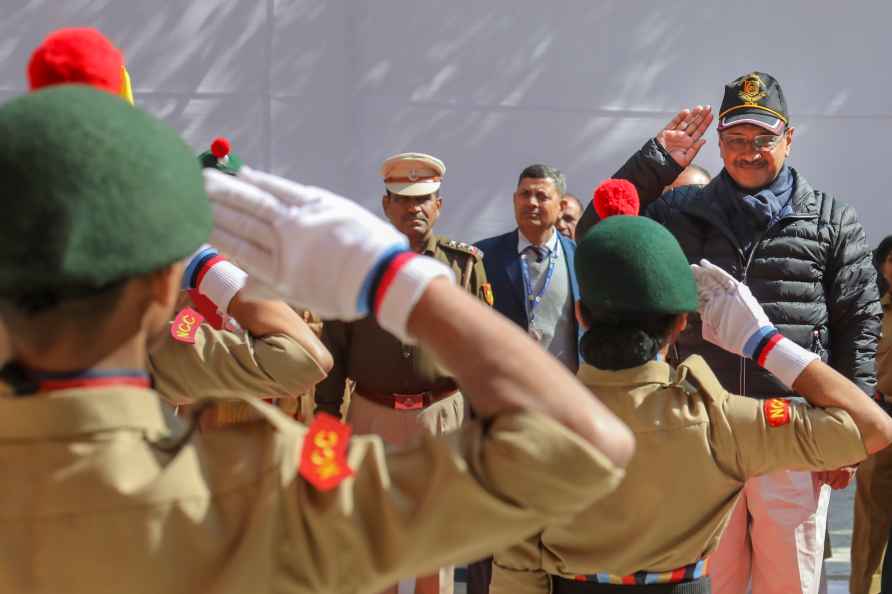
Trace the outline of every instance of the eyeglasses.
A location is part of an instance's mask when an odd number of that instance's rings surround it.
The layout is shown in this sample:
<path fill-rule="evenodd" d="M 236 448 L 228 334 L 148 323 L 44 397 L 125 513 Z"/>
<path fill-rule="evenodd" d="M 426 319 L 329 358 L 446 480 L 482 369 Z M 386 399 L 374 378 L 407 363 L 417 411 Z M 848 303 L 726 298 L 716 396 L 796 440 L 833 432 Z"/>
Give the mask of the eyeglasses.
<path fill-rule="evenodd" d="M 742 152 L 750 148 L 758 152 L 765 152 L 773 150 L 779 144 L 783 137 L 783 134 L 779 135 L 759 135 L 751 139 L 738 135 L 721 135 L 720 138 L 723 144 L 733 151 L 738 152 Z"/>

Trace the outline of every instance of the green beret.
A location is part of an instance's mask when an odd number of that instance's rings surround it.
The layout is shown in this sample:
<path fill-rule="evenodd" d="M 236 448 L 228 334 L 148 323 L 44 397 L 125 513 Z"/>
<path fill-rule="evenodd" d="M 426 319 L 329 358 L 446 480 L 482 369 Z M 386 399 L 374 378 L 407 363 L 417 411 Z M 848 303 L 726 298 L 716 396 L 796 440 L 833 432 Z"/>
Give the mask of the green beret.
<path fill-rule="evenodd" d="M 0 222 L 0 298 L 50 294 L 62 299 L 85 295 L 121 280 L 158 270 L 191 254 L 209 235 L 212 225 L 211 209 L 203 186 L 203 176 L 192 152 L 172 128 L 116 96 L 82 85 L 59 85 L 13 99 L 0 108 L 0 172 L 7 196 Z"/>
<path fill-rule="evenodd" d="M 575 269 L 580 290 L 581 301 L 593 312 L 606 312 L 673 314 L 696 311 L 698 303 L 696 283 L 687 259 L 674 236 L 662 225 L 646 217 L 630 216 L 613 216 L 598 222 L 578 243 L 575 260 Z"/>
<path fill-rule="evenodd" d="M 235 176 L 243 164 L 242 160 L 237 156 L 231 152 L 230 142 L 225 138 L 219 137 L 212 141 L 209 151 L 202 152 L 198 157 L 199 162 L 202 168 L 215 168 L 224 173 Z"/>

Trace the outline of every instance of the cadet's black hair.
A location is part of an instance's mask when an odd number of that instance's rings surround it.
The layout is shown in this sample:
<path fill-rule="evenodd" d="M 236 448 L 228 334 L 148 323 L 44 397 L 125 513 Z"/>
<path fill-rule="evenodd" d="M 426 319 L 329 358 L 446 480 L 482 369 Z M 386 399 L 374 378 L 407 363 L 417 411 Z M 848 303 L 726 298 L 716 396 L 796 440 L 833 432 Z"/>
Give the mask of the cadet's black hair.
<path fill-rule="evenodd" d="M 119 298 L 127 279 L 115 281 L 101 287 L 82 287 L 78 288 L 68 287 L 57 292 L 49 290 L 37 291 L 24 291 L 17 295 L 0 298 L 0 306 L 9 313 L 27 318 L 61 308 L 74 308 L 80 310 L 84 315 L 91 312 L 100 313 L 108 308 Z"/>
<path fill-rule="evenodd" d="M 55 341 L 60 327 L 78 328 L 81 335 L 87 339 L 113 312 L 124 291 L 127 281 L 117 281 L 104 287 L 98 288 L 84 288 L 72 296 L 70 291 L 63 295 L 50 291 L 25 293 L 14 297 L 0 298 L 0 314 L 11 336 L 19 336 L 36 345 L 44 347 Z"/>
<path fill-rule="evenodd" d="M 884 238 L 874 252 L 873 257 L 873 263 L 877 273 L 877 280 L 880 296 L 891 290 L 882 273 L 882 266 L 888 255 L 892 249 L 892 234 Z"/>
<path fill-rule="evenodd" d="M 677 319 L 678 314 L 620 314 L 613 312 L 592 313 L 583 303 L 581 307 L 583 316 L 590 324 L 590 328 L 582 337 L 580 347 L 583 360 L 597 368 L 607 370 L 620 370 L 636 367 L 654 359 L 669 337 Z"/>

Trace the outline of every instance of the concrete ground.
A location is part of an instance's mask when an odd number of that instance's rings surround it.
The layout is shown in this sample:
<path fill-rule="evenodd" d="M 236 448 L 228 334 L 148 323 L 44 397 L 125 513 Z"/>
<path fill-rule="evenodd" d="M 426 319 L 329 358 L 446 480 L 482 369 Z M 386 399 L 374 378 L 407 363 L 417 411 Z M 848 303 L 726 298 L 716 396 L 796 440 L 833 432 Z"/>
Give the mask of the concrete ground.
<path fill-rule="evenodd" d="M 850 550 L 852 530 L 852 509 L 854 493 L 854 483 L 848 488 L 841 491 L 834 491 L 831 498 L 830 529 L 833 556 L 827 561 L 828 594 L 848 594 L 848 580 L 850 564 Z M 456 583 L 455 594 L 466 594 L 465 583 Z M 401 594 L 411 594 L 411 588 L 401 588 Z"/>

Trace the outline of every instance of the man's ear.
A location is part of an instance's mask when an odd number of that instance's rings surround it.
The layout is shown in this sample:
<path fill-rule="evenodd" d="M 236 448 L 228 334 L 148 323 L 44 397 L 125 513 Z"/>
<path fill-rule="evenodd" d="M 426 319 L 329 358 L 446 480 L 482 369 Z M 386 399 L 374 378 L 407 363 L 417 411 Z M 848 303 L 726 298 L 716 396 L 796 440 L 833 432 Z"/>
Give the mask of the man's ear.
<path fill-rule="evenodd" d="M 793 140 L 795 128 L 790 127 L 786 133 L 787 135 L 787 144 L 785 154 L 785 158 L 789 157 Z"/>
<path fill-rule="evenodd" d="M 386 211 L 390 203 L 390 199 L 389 194 L 385 193 L 382 197 L 382 210 Z"/>
<path fill-rule="evenodd" d="M 147 280 L 149 284 L 150 290 L 151 301 L 163 308 L 172 308 L 177 302 L 180 295 L 181 287 L 181 279 L 185 267 L 184 262 L 180 261 L 152 273 L 148 276 Z"/>

